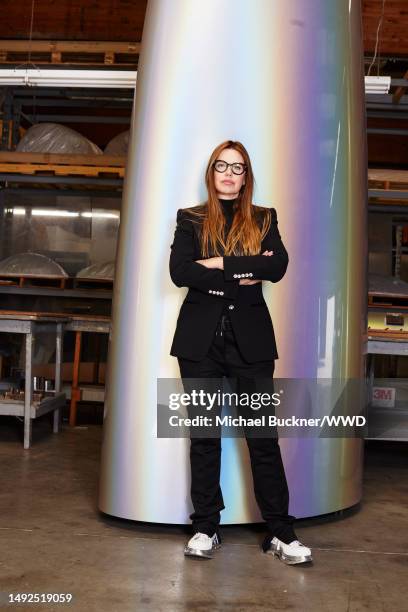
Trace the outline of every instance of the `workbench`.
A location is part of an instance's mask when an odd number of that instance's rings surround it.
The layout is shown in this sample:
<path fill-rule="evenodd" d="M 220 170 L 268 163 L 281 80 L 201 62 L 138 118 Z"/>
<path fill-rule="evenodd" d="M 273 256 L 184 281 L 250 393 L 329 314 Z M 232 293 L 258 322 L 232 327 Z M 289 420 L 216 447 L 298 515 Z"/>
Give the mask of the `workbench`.
<path fill-rule="evenodd" d="M 24 449 L 28 449 L 31 445 L 32 431 L 32 420 L 48 412 L 53 412 L 53 432 L 58 433 L 62 414 L 62 409 L 66 400 L 65 393 L 61 393 L 61 376 L 63 327 L 69 320 L 66 315 L 55 315 L 51 313 L 30 313 L 14 311 L 0 311 L 0 332 L 25 334 L 25 389 L 24 400 L 0 399 L 0 415 L 9 416 L 18 416 L 24 418 Z M 55 333 L 56 339 L 55 384 L 54 393 L 50 396 L 45 397 L 39 402 L 32 402 L 32 351 L 35 335 L 40 332 Z"/>
<path fill-rule="evenodd" d="M 48 313 L 9 311 L 0 311 L 0 331 L 12 333 L 22 333 L 26 335 L 25 384 L 25 401 L 13 400 L 0 400 L 0 415 L 24 416 L 24 448 L 29 448 L 31 441 L 31 420 L 49 411 L 54 410 L 54 421 L 53 432 L 58 433 L 60 422 L 60 408 L 64 406 L 66 399 L 66 394 L 61 392 L 61 374 L 63 334 L 67 331 L 75 331 L 75 344 L 69 419 L 69 426 L 76 426 L 77 403 L 81 398 L 81 387 L 79 381 L 79 371 L 83 332 L 100 333 L 110 334 L 111 324 L 110 317 L 99 315 L 83 315 L 59 313 Z M 32 378 L 32 347 L 35 333 L 43 331 L 55 331 L 56 337 L 55 392 L 53 397 L 46 397 L 39 403 L 32 403 L 32 386 L 30 382 Z M 96 379 L 98 379 L 98 371 L 99 363 L 96 363 Z"/>

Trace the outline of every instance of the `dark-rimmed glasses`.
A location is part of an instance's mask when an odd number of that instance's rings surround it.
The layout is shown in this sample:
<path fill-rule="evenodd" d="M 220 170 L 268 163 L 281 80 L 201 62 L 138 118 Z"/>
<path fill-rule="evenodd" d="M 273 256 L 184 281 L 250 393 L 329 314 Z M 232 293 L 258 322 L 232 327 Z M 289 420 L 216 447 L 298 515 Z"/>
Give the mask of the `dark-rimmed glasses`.
<path fill-rule="evenodd" d="M 246 168 L 246 164 L 235 162 L 237 163 L 234 163 L 230 164 L 222 160 L 215 160 L 213 166 L 216 171 L 222 173 L 226 171 L 229 166 L 230 166 L 233 173 L 237 175 L 240 175 L 245 172 Z"/>

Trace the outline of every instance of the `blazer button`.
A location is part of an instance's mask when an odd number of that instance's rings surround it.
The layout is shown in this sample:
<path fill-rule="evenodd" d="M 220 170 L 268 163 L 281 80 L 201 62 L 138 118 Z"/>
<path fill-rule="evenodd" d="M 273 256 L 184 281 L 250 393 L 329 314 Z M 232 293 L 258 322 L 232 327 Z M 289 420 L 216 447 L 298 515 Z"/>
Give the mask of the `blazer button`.
<path fill-rule="evenodd" d="M 232 310 L 234 309 L 234 305 L 230 304 L 232 305 L 229 305 L 229 309 Z"/>

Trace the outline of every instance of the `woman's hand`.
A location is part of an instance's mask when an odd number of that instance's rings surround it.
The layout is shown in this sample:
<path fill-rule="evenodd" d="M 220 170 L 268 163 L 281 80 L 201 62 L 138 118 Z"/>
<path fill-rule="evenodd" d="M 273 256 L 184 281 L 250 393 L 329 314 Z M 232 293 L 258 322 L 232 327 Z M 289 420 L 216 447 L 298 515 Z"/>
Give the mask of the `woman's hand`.
<path fill-rule="evenodd" d="M 212 258 L 202 259 L 196 260 L 196 262 L 210 269 L 218 269 L 223 270 L 224 266 L 223 257 L 210 257 Z M 251 279 L 241 279 L 239 284 L 254 284 L 262 281 Z M 273 255 L 273 251 L 267 251 L 267 250 L 262 253 L 262 255 L 269 256 Z"/>
<path fill-rule="evenodd" d="M 196 263 L 198 263 L 210 269 L 218 269 L 222 270 L 224 269 L 223 262 L 223 257 L 212 257 L 212 258 L 196 260 Z"/>
<path fill-rule="evenodd" d="M 262 282 L 262 280 L 258 279 L 241 278 L 239 282 L 240 285 L 253 285 Z M 267 256 L 273 255 L 273 251 L 263 251 L 265 252 L 261 254 Z"/>
<path fill-rule="evenodd" d="M 242 285 L 251 285 L 255 284 L 260 283 L 263 281 L 259 279 L 255 279 L 243 278 L 239 280 L 239 284 Z"/>

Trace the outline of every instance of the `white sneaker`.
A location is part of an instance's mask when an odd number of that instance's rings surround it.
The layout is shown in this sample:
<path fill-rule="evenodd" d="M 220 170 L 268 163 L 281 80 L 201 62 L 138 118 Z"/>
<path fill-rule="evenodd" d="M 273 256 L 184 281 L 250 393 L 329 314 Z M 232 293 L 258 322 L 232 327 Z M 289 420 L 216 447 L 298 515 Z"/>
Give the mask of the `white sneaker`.
<path fill-rule="evenodd" d="M 216 533 L 211 538 L 206 534 L 199 532 L 197 532 L 188 542 L 184 549 L 184 554 L 187 556 L 192 556 L 206 558 L 212 558 L 212 554 L 213 550 L 218 549 L 221 545 L 220 539 Z"/>
<path fill-rule="evenodd" d="M 276 537 L 272 537 L 270 549 L 264 552 L 278 556 L 277 557 L 288 565 L 297 564 L 312 561 L 311 549 L 307 547 L 297 540 L 294 540 L 287 545 Z"/>

